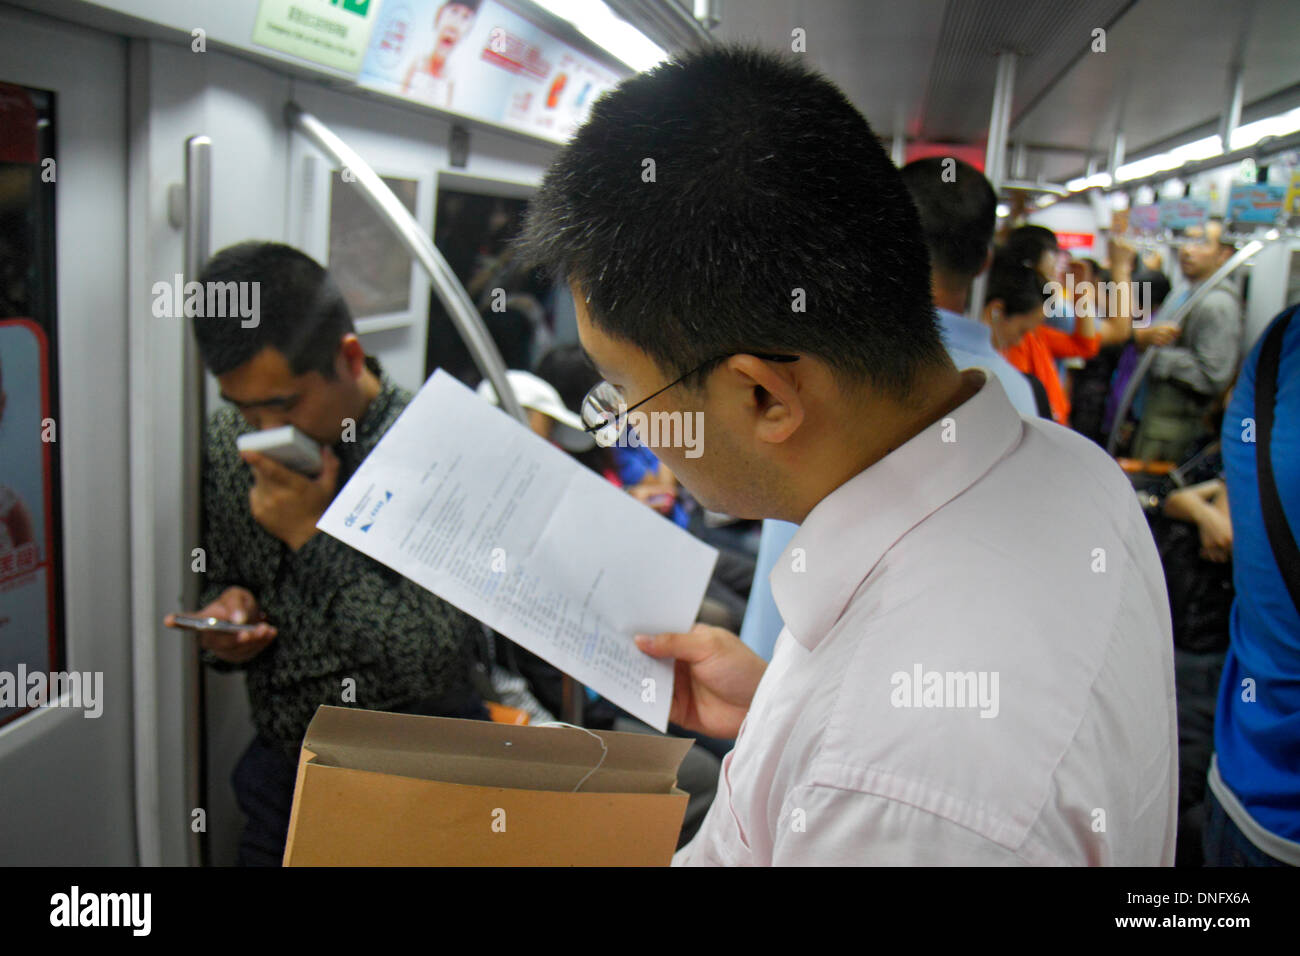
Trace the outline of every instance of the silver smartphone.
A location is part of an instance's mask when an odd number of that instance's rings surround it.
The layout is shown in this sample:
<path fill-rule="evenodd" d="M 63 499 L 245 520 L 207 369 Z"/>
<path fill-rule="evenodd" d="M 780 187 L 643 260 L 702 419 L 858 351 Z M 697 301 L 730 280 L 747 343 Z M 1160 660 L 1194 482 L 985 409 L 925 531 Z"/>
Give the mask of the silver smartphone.
<path fill-rule="evenodd" d="M 245 630 L 251 629 L 256 624 L 239 624 L 226 620 L 213 617 L 201 617 L 192 615 L 172 614 L 173 627 L 197 631 L 212 631 L 237 634 Z"/>

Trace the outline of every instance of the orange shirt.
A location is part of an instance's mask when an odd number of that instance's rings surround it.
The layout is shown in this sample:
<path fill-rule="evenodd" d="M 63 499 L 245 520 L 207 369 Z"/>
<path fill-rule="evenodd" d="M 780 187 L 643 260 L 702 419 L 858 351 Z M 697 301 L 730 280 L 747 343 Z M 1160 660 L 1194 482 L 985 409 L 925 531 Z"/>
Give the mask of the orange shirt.
<path fill-rule="evenodd" d="M 1097 355 L 1101 345 L 1100 334 L 1090 338 L 1066 333 L 1047 325 L 1040 325 L 1026 334 L 1018 344 L 1002 351 L 1003 357 L 1018 370 L 1033 375 L 1044 385 L 1055 422 L 1068 427 L 1071 404 L 1057 373 L 1055 362 L 1056 358 L 1079 357 L 1088 359 Z"/>

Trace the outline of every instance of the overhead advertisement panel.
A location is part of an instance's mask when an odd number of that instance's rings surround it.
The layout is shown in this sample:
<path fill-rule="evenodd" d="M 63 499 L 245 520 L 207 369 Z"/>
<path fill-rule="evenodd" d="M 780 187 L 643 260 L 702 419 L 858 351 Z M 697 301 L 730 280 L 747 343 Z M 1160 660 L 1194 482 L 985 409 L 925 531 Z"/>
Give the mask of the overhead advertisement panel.
<path fill-rule="evenodd" d="M 1275 223 L 1282 213 L 1286 189 L 1285 185 L 1257 184 L 1237 184 L 1232 186 L 1228 201 L 1227 220 L 1240 224 Z"/>
<path fill-rule="evenodd" d="M 253 34 L 254 43 L 316 63 L 355 75 L 360 68 L 367 49 L 373 24 L 380 6 L 380 0 L 261 0 Z"/>
<path fill-rule="evenodd" d="M 566 141 L 585 120 L 593 102 L 622 78 L 617 72 L 493 0 L 448 3 L 441 0 L 386 0 L 376 22 L 358 81 L 359 86 L 409 99 L 439 109 L 558 142 Z"/>

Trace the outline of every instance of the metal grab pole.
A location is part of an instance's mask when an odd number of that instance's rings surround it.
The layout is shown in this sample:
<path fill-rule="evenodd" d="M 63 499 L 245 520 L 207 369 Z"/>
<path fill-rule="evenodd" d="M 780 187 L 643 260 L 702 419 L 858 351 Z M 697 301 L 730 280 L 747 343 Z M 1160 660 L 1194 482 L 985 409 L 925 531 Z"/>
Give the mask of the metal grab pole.
<path fill-rule="evenodd" d="M 205 374 L 191 322 L 183 322 L 181 367 L 182 467 L 181 499 L 183 544 L 182 566 L 189 564 L 190 549 L 202 539 L 202 486 L 201 465 L 206 431 Z M 197 280 L 210 255 L 211 215 L 212 141 L 207 135 L 195 135 L 186 139 L 184 158 L 184 195 L 183 272 L 186 283 Z M 185 642 L 185 707 L 193 712 L 194 719 L 186 721 L 187 750 L 194 758 L 187 760 L 185 787 L 197 807 L 208 803 L 205 673 L 195 642 Z M 179 607 L 196 608 L 201 595 L 198 574 L 183 575 Z M 207 830 L 192 834 L 188 845 L 197 865 L 207 865 L 209 854 Z"/>
<path fill-rule="evenodd" d="M 1187 314 L 1208 295 L 1216 285 L 1264 247 L 1265 243 L 1260 240 L 1253 240 L 1232 256 L 1171 313 L 1169 321 L 1160 323 L 1180 327 Z M 1154 346 L 1146 349 L 1138 366 L 1128 381 L 1115 415 L 1107 445 L 1107 451 L 1113 458 L 1118 444 L 1120 430 L 1138 390 L 1150 368 L 1159 347 Z"/>
<path fill-rule="evenodd" d="M 463 286 L 429 236 L 424 233 L 412 215 L 374 171 L 360 156 L 316 118 L 291 101 L 284 109 L 288 125 L 302 134 L 352 175 L 351 179 L 364 198 L 430 276 L 434 288 L 479 370 L 492 385 L 503 409 L 527 427 L 528 419 L 509 384 L 503 359 Z M 561 719 L 579 725 L 582 719 L 582 687 L 568 675 L 563 675 Z"/>
<path fill-rule="evenodd" d="M 999 52 L 985 161 L 985 174 L 996 197 L 1000 193 L 1004 179 L 1006 150 L 1012 107 L 1017 59 L 1017 54 L 1009 50 Z M 967 311 L 969 318 L 980 322 L 987 288 L 988 277 L 987 270 L 978 275 L 972 284 Z"/>
<path fill-rule="evenodd" d="M 435 291 L 451 318 L 480 372 L 490 381 L 505 411 L 527 426 L 528 419 L 508 383 L 504 362 L 471 300 L 445 259 L 402 203 L 364 160 L 335 134 L 314 117 L 291 102 L 286 106 L 287 122 L 352 175 L 352 179 L 363 197 L 429 274 Z"/>

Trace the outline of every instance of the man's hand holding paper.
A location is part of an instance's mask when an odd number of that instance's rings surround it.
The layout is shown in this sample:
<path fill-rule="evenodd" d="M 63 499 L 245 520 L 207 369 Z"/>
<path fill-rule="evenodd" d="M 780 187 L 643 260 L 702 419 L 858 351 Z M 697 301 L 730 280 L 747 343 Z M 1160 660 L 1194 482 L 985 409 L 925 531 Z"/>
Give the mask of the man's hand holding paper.
<path fill-rule="evenodd" d="M 736 740 L 768 663 L 742 642 L 738 636 L 722 628 L 697 623 L 688 633 L 638 634 L 635 639 L 638 647 L 655 658 L 675 661 L 675 675 L 670 720 L 688 729 L 722 740 Z"/>
<path fill-rule="evenodd" d="M 430 379 L 324 513 L 317 527 L 412 579 L 598 692 L 611 702 L 662 731 L 666 729 L 673 692 L 673 664 L 639 652 L 632 635 L 688 631 L 695 620 L 717 552 L 655 514 L 483 400 L 441 370 Z"/>

